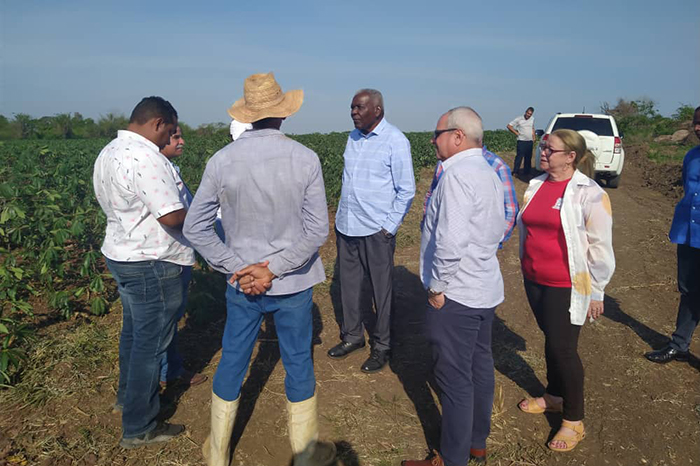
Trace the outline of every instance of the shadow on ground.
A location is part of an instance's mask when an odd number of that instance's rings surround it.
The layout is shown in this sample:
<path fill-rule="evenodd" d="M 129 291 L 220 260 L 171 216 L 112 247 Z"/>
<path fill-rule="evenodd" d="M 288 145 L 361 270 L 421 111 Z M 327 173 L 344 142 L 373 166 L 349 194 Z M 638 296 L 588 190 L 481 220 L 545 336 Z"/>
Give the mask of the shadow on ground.
<path fill-rule="evenodd" d="M 661 348 L 670 340 L 667 336 L 662 334 L 642 323 L 633 317 L 625 313 L 621 308 L 619 302 L 616 298 L 606 295 L 604 299 L 604 312 L 603 316 L 615 322 L 619 323 L 628 327 L 643 341 L 652 348 Z"/>
<path fill-rule="evenodd" d="M 505 320 L 498 316 L 498 309 L 497 314 L 494 319 L 492 346 L 495 369 L 518 385 L 523 391 L 528 393 L 532 397 L 541 396 L 544 392 L 545 388 L 537 377 L 534 371 L 526 361 L 517 352 L 527 350 L 526 340 L 508 327 Z"/>
<path fill-rule="evenodd" d="M 392 356 L 390 362 L 390 368 L 397 376 L 407 395 L 414 405 L 424 433 L 428 449 L 435 449 L 439 447 L 441 417 L 432 392 L 438 393 L 437 386 L 432 379 L 432 362 L 429 344 L 424 337 L 426 295 L 419 277 L 401 265 L 394 268 L 391 336 Z M 373 310 L 372 289 L 369 280 L 365 277 L 362 290 L 363 299 L 362 303 L 363 321 L 365 328 L 373 328 L 375 318 Z M 339 270 L 336 261 L 330 292 L 336 321 L 340 330 L 343 320 L 342 305 L 340 295 Z"/>
<path fill-rule="evenodd" d="M 200 372 L 211 363 L 212 358 L 220 350 L 226 316 L 226 306 L 225 293 L 227 284 L 224 276 L 218 272 L 197 270 L 193 274 L 187 308 L 188 317 L 185 325 L 179 332 L 180 351 L 187 369 L 196 372 Z M 250 371 L 241 389 L 241 401 L 235 422 L 232 440 L 232 451 L 235 449 L 251 417 L 258 399 L 280 358 L 279 347 L 273 314 L 266 314 L 257 339 L 259 347 L 255 357 L 250 366 Z M 181 385 L 166 388 L 162 396 L 163 408 L 160 415 L 161 419 L 167 419 L 175 413 L 179 400 L 190 387 Z M 322 321 L 318 306 L 314 303 L 312 309 L 313 328 L 312 345 L 321 344 Z"/>

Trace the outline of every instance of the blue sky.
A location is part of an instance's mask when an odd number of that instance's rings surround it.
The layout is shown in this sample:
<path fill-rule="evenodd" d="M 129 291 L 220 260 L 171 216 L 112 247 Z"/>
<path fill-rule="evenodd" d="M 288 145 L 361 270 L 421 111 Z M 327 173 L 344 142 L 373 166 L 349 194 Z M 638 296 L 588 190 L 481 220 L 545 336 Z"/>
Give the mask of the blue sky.
<path fill-rule="evenodd" d="M 229 120 L 225 109 L 241 96 L 246 75 L 273 70 L 283 89 L 305 89 L 305 102 L 300 111 L 285 123 L 282 130 L 292 133 L 343 131 L 353 128 L 348 112 L 352 96 L 358 88 L 373 87 L 384 92 L 387 119 L 405 131 L 432 130 L 443 111 L 458 105 L 470 105 L 482 115 L 486 129 L 502 128 L 529 105 L 534 106 L 538 129 L 557 111 L 598 111 L 602 102 L 647 97 L 655 100 L 661 113 L 669 115 L 682 103 L 700 106 L 700 2 L 696 0 L 640 1 L 533 2 L 407 1 L 342 2 L 330 0 L 317 2 L 155 1 L 0 1 L 0 114 L 27 113 L 35 117 L 73 111 L 94 118 L 109 112 L 128 114 L 143 95 L 160 95 L 173 102 L 182 120 L 192 125 Z"/>

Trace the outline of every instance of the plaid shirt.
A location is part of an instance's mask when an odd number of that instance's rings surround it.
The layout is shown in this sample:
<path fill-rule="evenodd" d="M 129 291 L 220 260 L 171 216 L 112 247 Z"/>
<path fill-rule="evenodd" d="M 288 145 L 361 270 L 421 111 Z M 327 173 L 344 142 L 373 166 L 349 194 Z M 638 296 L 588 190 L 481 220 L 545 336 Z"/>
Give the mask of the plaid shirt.
<path fill-rule="evenodd" d="M 519 206 L 510 168 L 499 156 L 487 150 L 484 145 L 482 154 L 488 163 L 496 172 L 503 185 L 506 228 L 500 247 L 510 238 L 514 229 L 516 224 L 516 220 L 519 210 Z"/>
<path fill-rule="evenodd" d="M 506 227 L 503 237 L 498 249 L 502 248 L 503 244 L 510 238 L 515 227 L 517 215 L 519 211 L 519 207 L 510 168 L 499 156 L 487 150 L 486 146 L 484 146 L 482 152 L 484 158 L 494 170 L 503 184 Z M 425 213 L 432 194 L 436 187 L 442 174 L 442 163 L 438 162 L 431 187 L 426 194 L 424 202 L 424 217 L 421 223 L 421 230 L 425 219 Z"/>

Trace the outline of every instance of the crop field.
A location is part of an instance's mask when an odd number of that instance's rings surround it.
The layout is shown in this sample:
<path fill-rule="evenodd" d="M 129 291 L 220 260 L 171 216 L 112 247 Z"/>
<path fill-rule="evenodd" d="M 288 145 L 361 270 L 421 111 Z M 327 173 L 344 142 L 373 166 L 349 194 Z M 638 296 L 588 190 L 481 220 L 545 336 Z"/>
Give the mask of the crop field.
<path fill-rule="evenodd" d="M 225 309 L 223 277 L 199 261 L 194 271 L 185 318 L 180 323 L 179 343 L 187 369 L 208 375 L 209 381 L 194 387 L 170 387 L 161 394 L 161 418 L 186 425 L 186 434 L 161 446 L 131 451 L 120 449 L 121 418 L 111 412 L 118 381 L 118 342 L 121 325 L 121 308 L 113 279 L 105 268 L 100 249 L 106 222 L 92 191 L 92 163 L 108 139 L 0 141 L 0 465 L 79 466 L 201 465 L 201 445 L 208 432 L 211 382 L 219 360 Z M 552 453 L 545 445 L 561 423 L 557 415 L 533 416 L 520 412 L 516 406 L 521 397 L 541 395 L 546 381 L 543 338 L 530 311 L 522 285 L 517 231 L 498 254 L 507 298 L 497 309 L 492 333 L 496 388 L 491 434 L 487 444 L 490 466 L 547 465 L 682 466 L 700 463 L 700 359 L 655 366 L 643 357 L 645 351 L 662 346 L 673 329 L 678 302 L 675 249 L 666 236 L 679 190 L 680 165 L 677 157 L 664 161 L 649 160 L 655 151 L 672 154 L 686 150 L 685 146 L 652 144 L 626 137 L 625 178 L 619 189 L 608 190 L 613 208 L 613 239 L 617 269 L 606 291 L 604 317 L 582 328 L 579 349 L 585 368 L 586 438 L 570 455 Z M 319 397 L 321 437 L 335 442 L 339 452 L 338 466 L 398 466 L 403 458 L 421 458 L 440 444 L 440 404 L 432 381 L 430 348 L 424 334 L 425 294 L 418 275 L 422 199 L 430 183 L 435 159 L 427 133 L 409 133 L 417 182 L 416 198 L 397 235 L 391 363 L 384 371 L 368 376 L 358 369 L 367 354 L 357 354 L 336 362 L 324 354 L 338 341 L 339 286 L 335 269 L 336 248 L 333 231 L 320 251 L 327 279 L 314 288 L 314 361 Z M 274 326 L 265 321 L 242 392 L 241 415 L 234 430 L 234 466 L 270 466 L 289 463 L 290 450 L 286 427 L 284 377 Z M 318 153 L 323 165 L 331 221 L 341 188 L 342 158 L 347 132 L 292 136 Z M 229 142 L 225 136 L 185 136 L 185 152 L 177 161 L 188 187 L 195 191 L 208 158 Z M 503 131 L 485 134 L 485 145 L 512 164 L 515 139 Z M 515 178 L 515 189 L 521 199 L 529 179 Z M 695 336 L 690 352 L 700 354 L 700 340 Z"/>
<path fill-rule="evenodd" d="M 0 384 L 12 384 L 21 374 L 22 363 L 32 339 L 32 328 L 26 323 L 32 318 L 36 304 L 55 319 L 67 319 L 77 312 L 85 312 L 97 315 L 107 312 L 113 291 L 99 249 L 104 235 L 105 219 L 94 197 L 92 185 L 92 171 L 95 158 L 108 139 L 82 140 L 32 140 L 0 141 Z M 322 162 L 328 201 L 334 206 L 340 194 L 343 163 L 342 156 L 348 133 L 330 133 L 292 136 L 318 154 Z M 193 191 L 197 188 L 207 160 L 229 141 L 227 136 L 192 137 L 186 136 L 185 153 L 177 161 L 186 182 Z M 430 144 L 430 133 L 409 133 L 416 172 L 435 163 L 434 151 Z M 485 141 L 488 148 L 497 152 L 512 149 L 514 142 L 506 131 L 486 132 Z"/>

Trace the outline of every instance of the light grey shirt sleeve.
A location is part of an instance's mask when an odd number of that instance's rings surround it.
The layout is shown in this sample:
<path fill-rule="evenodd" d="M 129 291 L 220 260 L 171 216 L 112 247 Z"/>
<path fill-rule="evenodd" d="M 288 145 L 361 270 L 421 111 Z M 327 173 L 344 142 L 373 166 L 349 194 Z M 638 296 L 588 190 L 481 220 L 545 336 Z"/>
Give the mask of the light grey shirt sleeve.
<path fill-rule="evenodd" d="M 443 177 L 436 193 L 437 216 L 438 220 L 434 234 L 435 242 L 434 258 L 432 264 L 430 288 L 437 292 L 444 292 L 452 277 L 458 272 L 461 259 L 466 255 L 470 237 L 469 220 L 472 211 L 472 207 L 476 201 L 470 185 L 458 183 L 455 178 L 446 173 Z"/>
<path fill-rule="evenodd" d="M 232 274 L 247 265 L 230 249 L 222 241 L 217 234 L 214 226 L 217 219 L 217 212 L 220 205 L 218 196 L 220 189 L 220 181 L 217 176 L 218 171 L 211 160 L 206 167 L 201 181 L 187 214 L 183 228 L 183 233 L 192 245 L 202 256 L 213 269 L 226 274 Z"/>

